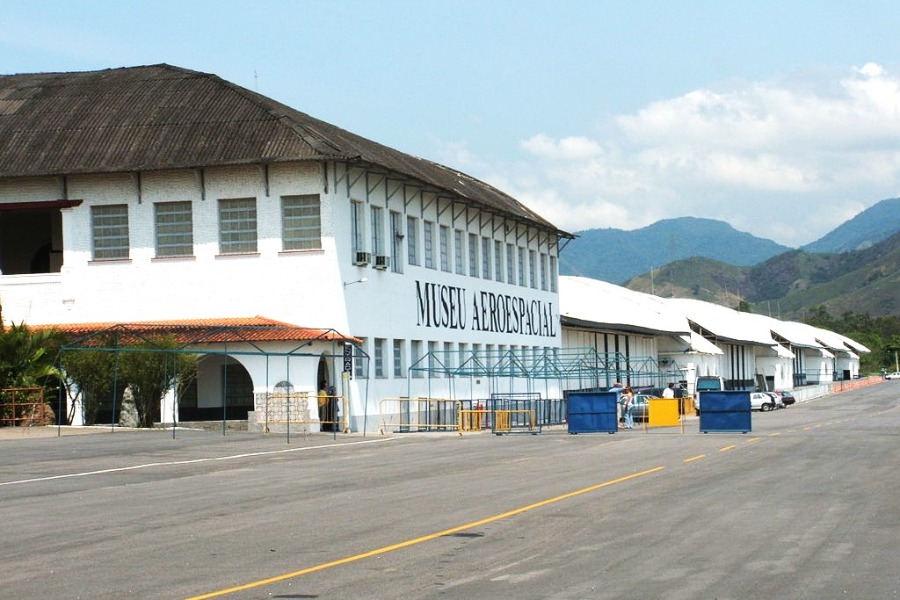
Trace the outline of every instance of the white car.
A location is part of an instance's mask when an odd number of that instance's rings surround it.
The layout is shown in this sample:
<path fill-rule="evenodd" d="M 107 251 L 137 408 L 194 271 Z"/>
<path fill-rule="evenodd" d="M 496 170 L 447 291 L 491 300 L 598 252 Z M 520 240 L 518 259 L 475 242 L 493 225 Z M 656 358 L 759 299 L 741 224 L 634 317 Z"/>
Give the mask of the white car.
<path fill-rule="evenodd" d="M 762 392 L 754 392 L 750 394 L 751 406 L 751 410 L 759 410 L 763 412 L 770 411 L 776 408 L 776 402 L 769 394 Z"/>
<path fill-rule="evenodd" d="M 888 380 L 900 379 L 900 371 L 894 371 L 896 372 L 888 373 L 885 375 L 885 379 Z"/>

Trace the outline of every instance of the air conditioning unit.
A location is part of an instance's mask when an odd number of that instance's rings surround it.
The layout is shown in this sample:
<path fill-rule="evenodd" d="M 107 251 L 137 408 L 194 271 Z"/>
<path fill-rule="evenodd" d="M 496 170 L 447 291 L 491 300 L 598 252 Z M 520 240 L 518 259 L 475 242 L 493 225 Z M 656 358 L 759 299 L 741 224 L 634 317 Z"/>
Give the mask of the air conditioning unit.
<path fill-rule="evenodd" d="M 371 254 L 367 252 L 356 252 L 355 255 L 354 265 L 359 266 L 363 266 L 368 265 L 371 261 Z"/>
<path fill-rule="evenodd" d="M 375 258 L 375 268 L 381 270 L 385 270 L 389 268 L 390 264 L 390 257 L 383 255 L 377 255 Z"/>

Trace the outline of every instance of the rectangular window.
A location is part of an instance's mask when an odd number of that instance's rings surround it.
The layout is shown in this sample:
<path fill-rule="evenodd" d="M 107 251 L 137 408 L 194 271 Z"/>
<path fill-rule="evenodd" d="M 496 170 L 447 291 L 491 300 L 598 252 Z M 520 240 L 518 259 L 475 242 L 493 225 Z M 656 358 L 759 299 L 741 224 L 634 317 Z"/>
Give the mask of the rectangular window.
<path fill-rule="evenodd" d="M 365 352 L 367 341 L 363 338 L 360 345 L 354 345 L 354 357 L 353 361 L 354 365 L 354 376 L 359 379 L 364 379 L 368 377 L 368 357 Z"/>
<path fill-rule="evenodd" d="M 470 357 L 468 348 L 468 344 L 460 342 L 458 346 L 458 363 L 460 370 L 464 372 L 466 368 L 470 368 L 471 366 Z"/>
<path fill-rule="evenodd" d="M 408 261 L 410 265 L 419 265 L 419 253 L 417 231 L 418 233 L 418 221 L 415 217 L 407 216 L 407 247 Z"/>
<path fill-rule="evenodd" d="M 491 240 L 486 237 L 482 237 L 482 277 L 488 280 L 492 278 L 491 269 Z"/>
<path fill-rule="evenodd" d="M 401 378 L 405 377 L 404 356 L 404 340 L 395 339 L 393 342 L 393 373 L 395 378 Z"/>
<path fill-rule="evenodd" d="M 93 260 L 129 259 L 129 234 L 128 211 L 127 204 L 118 205 L 92 206 L 91 211 L 92 226 Z"/>
<path fill-rule="evenodd" d="M 437 350 L 437 342 L 433 341 L 429 341 L 428 344 L 428 361 L 427 359 L 429 374 L 432 377 L 439 377 L 443 375 L 437 368 L 436 352 Z"/>
<path fill-rule="evenodd" d="M 496 280 L 502 282 L 503 280 L 503 251 L 504 247 L 502 241 L 494 241 L 494 275 Z"/>
<path fill-rule="evenodd" d="M 321 229 L 320 200 L 318 195 L 282 196 L 282 251 L 305 250 L 318 250 L 322 248 L 321 241 Z"/>
<path fill-rule="evenodd" d="M 549 287 L 548 266 L 547 259 L 547 255 L 541 252 L 540 257 L 540 286 L 542 290 L 546 291 Z"/>
<path fill-rule="evenodd" d="M 403 243 L 402 216 L 399 212 L 390 212 L 391 224 L 391 247 L 392 251 L 391 260 L 391 271 L 397 273 L 402 273 L 402 268 L 403 258 L 402 254 L 403 250 Z"/>
<path fill-rule="evenodd" d="M 469 238 L 468 250 L 469 252 L 469 275 L 473 277 L 478 277 L 478 235 L 470 233 Z"/>
<path fill-rule="evenodd" d="M 434 232 L 434 223 L 425 219 L 424 224 L 423 246 L 424 244 L 424 266 L 431 269 L 435 269 L 434 254 L 434 242 L 433 238 Z"/>
<path fill-rule="evenodd" d="M 374 256 L 382 256 L 386 255 L 386 251 L 384 239 L 384 232 L 383 211 L 382 207 L 375 206 L 371 206 L 371 251 Z"/>
<path fill-rule="evenodd" d="M 464 256 L 465 252 L 464 243 L 464 235 L 462 230 L 454 230 L 454 246 L 456 273 L 461 275 L 465 275 L 465 263 Z"/>
<path fill-rule="evenodd" d="M 550 266 L 549 264 L 550 272 L 550 291 L 556 293 L 558 290 L 558 271 L 557 260 L 555 256 L 549 256 Z"/>
<path fill-rule="evenodd" d="M 444 342 L 444 350 L 441 359 L 444 364 L 445 369 L 449 371 L 454 368 L 453 342 Z"/>
<path fill-rule="evenodd" d="M 190 201 L 154 203 L 156 238 L 156 257 L 193 256 L 193 248 L 192 205 Z"/>
<path fill-rule="evenodd" d="M 374 338 L 374 361 L 375 365 L 374 369 L 376 378 L 385 378 L 385 356 L 384 356 L 386 340 L 381 338 Z"/>
<path fill-rule="evenodd" d="M 363 205 L 361 202 L 351 201 L 351 221 L 352 257 L 355 261 L 356 253 L 365 252 L 365 240 L 364 233 L 365 231 Z"/>
<path fill-rule="evenodd" d="M 412 373 L 412 378 L 422 378 L 425 376 L 424 369 L 424 364 L 420 363 L 423 357 L 423 342 L 420 340 L 411 340 L 411 363 L 410 368 L 414 369 Z"/>
<path fill-rule="evenodd" d="M 535 250 L 528 250 L 529 264 L 529 282 L 531 288 L 537 289 L 537 261 L 536 254 Z"/>
<path fill-rule="evenodd" d="M 257 214 L 255 198 L 241 198 L 239 199 L 219 199 L 219 231 L 220 239 L 219 250 L 221 254 L 257 253 Z"/>
<path fill-rule="evenodd" d="M 506 247 L 506 262 L 507 282 L 511 284 L 515 284 L 515 248 L 513 244 L 507 242 Z"/>
<path fill-rule="evenodd" d="M 518 284 L 521 286 L 526 286 L 526 271 L 525 250 L 522 246 L 517 248 L 518 268 Z"/>
<path fill-rule="evenodd" d="M 449 248 L 450 242 L 449 227 L 441 224 L 439 231 L 440 263 L 442 272 L 451 272 Z"/>

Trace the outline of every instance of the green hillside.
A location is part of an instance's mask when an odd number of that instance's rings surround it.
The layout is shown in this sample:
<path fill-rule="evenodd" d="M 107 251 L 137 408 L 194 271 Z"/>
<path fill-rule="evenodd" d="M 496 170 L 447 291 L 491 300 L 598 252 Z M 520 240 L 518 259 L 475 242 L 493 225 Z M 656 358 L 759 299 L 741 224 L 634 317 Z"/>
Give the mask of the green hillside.
<path fill-rule="evenodd" d="M 628 288 L 667 297 L 695 298 L 735 308 L 743 300 L 753 312 L 789 319 L 802 319 L 807 312 L 821 306 L 832 314 L 851 312 L 870 315 L 874 317 L 900 315 L 900 232 L 867 249 L 836 254 L 817 254 L 794 250 L 781 254 L 752 267 L 742 267 L 698 257 L 676 261 L 647 273 L 631 279 L 625 284 Z"/>

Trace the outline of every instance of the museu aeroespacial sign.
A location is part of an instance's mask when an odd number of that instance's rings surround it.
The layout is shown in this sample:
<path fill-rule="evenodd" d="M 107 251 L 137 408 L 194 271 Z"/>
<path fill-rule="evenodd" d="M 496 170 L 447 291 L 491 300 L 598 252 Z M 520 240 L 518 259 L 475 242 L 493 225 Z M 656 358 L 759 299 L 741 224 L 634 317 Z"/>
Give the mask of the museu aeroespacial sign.
<path fill-rule="evenodd" d="M 557 333 L 558 314 L 553 311 L 553 303 L 539 300 L 529 300 L 519 296 L 483 291 L 471 291 L 463 287 L 424 282 L 416 280 L 417 325 L 425 327 L 516 334 L 544 337 L 555 337 Z"/>

